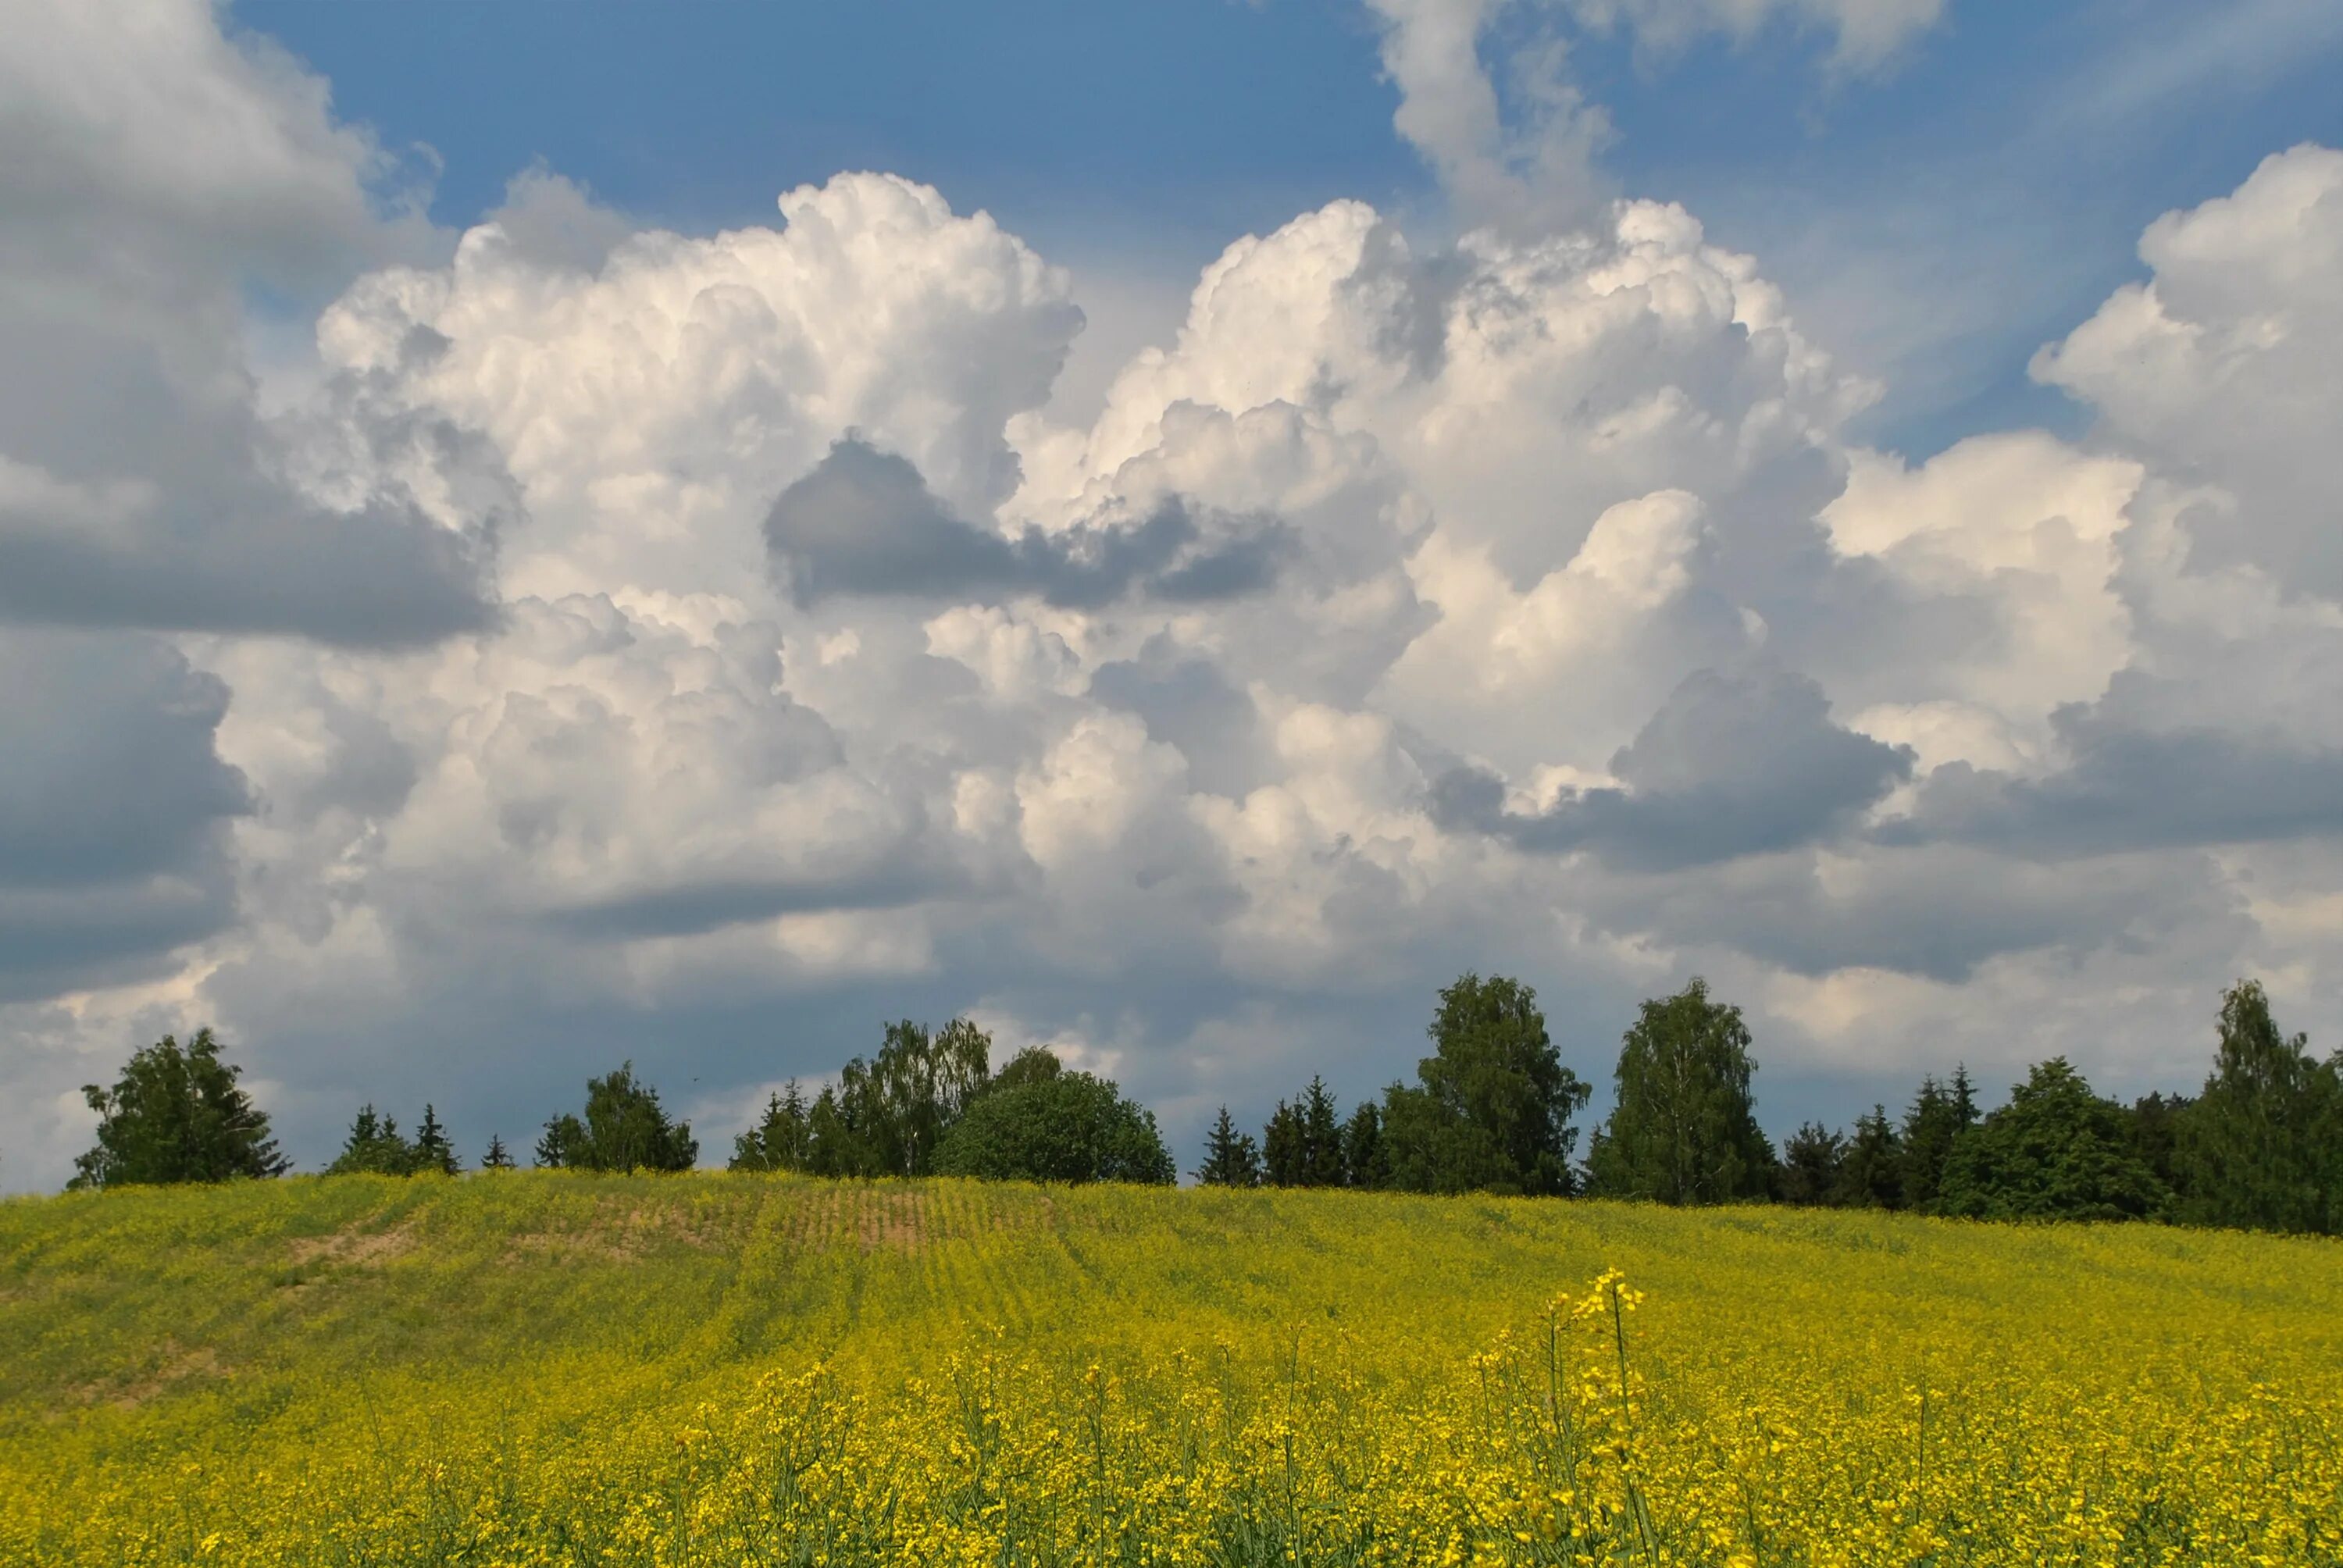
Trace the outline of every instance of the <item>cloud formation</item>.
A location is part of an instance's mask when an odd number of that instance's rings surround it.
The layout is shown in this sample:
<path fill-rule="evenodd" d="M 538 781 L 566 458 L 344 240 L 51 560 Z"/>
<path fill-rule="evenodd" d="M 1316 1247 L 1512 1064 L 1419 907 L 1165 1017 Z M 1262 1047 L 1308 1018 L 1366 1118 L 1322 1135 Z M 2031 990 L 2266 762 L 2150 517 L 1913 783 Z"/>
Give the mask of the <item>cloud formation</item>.
<path fill-rule="evenodd" d="M 1770 1070 L 1885 1093 L 1962 1054 L 1980 1071 L 2058 1050 L 2120 1089 L 2197 1061 L 2207 998 L 2236 972 L 2267 973 L 2289 1010 L 2335 992 L 2343 851 L 2343 589 L 2332 564 L 2339 155 L 2298 147 L 2147 236 L 2147 271 L 2035 362 L 2096 416 L 2089 437 L 1987 431 L 1917 462 L 1847 435 L 1876 391 L 1808 337 L 1756 259 L 1718 246 L 1692 213 L 1562 177 L 1596 116 L 1561 99 L 1525 134 L 1480 64 L 1492 7 L 1389 5 L 1386 52 L 1418 145 L 1513 211 L 1448 240 L 1344 200 L 1234 242 L 1201 274 L 1179 333 L 1121 367 L 1094 419 L 1059 423 L 1048 397 L 1081 322 L 1073 280 L 999 225 L 907 178 L 851 172 L 783 194 L 776 223 L 697 236 L 640 226 L 542 169 L 459 236 L 386 210 L 381 153 L 327 114 L 324 85 L 186 5 L 156 11 L 167 48 L 100 71 L 94 32 L 55 17 L 0 45 L 12 212 L 44 203 L 132 270 L 76 280 L 42 223 L 1 224 L 0 344 L 39 352 L 0 377 L 1 619 L 0 863 L 0 1134 L 12 1185 L 56 1181 L 83 1131 L 71 1090 L 162 1029 L 218 1022 L 309 1161 L 359 1100 L 456 1105 L 459 1139 L 520 1134 L 584 1075 L 632 1054 L 717 1134 L 770 1081 L 833 1069 L 888 1016 L 971 1010 L 1006 1043 L 1050 1040 L 1153 1101 L 1177 1131 L 1323 1070 L 1350 1095 L 1406 1070 L 1432 990 L 1468 965 L 1536 982 L 1579 1069 L 1597 1079 L 1633 999 L 1697 969 L 1752 1010 Z M 1555 14 L 1664 48 L 1776 22 L 1820 28 L 1838 71 L 1881 68 L 1937 17 L 1934 5 L 1588 5 Z M 263 407 L 241 347 L 244 279 L 329 281 L 312 378 Z M 138 105 L 141 70 L 251 133 L 207 144 L 195 201 Z M 122 96 L 110 131 L 54 87 L 75 61 Z M 48 326 L 26 290 L 45 277 L 77 302 Z"/>
<path fill-rule="evenodd" d="M 1161 500 L 1144 518 L 1125 526 L 1083 523 L 1049 534 L 1031 527 L 1013 539 L 951 517 L 908 461 L 849 437 L 777 498 L 764 522 L 766 542 L 799 608 L 835 596 L 889 597 L 982 602 L 991 596 L 1033 596 L 1062 608 L 1100 608 L 1132 593 L 1171 602 L 1206 601 L 1261 591 L 1272 582 L 1282 536 L 1274 521 L 1218 526 L 1210 539 L 1177 496 Z"/>

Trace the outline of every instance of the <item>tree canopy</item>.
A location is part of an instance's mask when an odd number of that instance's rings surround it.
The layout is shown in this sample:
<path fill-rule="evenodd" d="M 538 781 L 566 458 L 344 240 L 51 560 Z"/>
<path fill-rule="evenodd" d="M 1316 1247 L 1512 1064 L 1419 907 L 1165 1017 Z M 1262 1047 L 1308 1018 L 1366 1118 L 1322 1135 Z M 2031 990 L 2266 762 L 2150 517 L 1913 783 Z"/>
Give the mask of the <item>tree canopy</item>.
<path fill-rule="evenodd" d="M 1570 1121 L 1589 1099 L 1589 1088 L 1561 1062 L 1532 988 L 1510 978 L 1467 973 L 1443 990 L 1426 1033 L 1436 1049 L 1418 1062 L 1418 1083 L 1387 1089 L 1376 1140 L 1391 1186 L 1413 1191 L 1564 1194 L 1574 1189 L 1571 1161 L 1577 1134 Z"/>
<path fill-rule="evenodd" d="M 1003 1180 L 1071 1182 L 1111 1181 L 1167 1185 L 1176 1180 L 1176 1169 L 1151 1112 L 1121 1095 L 1116 1084 L 1084 1072 L 1065 1070 L 1056 1075 L 994 1090 L 973 1098 L 945 1138 L 936 1158 L 939 1173 Z"/>
<path fill-rule="evenodd" d="M 1992 1220 L 2035 1219 L 2117 1220 L 2161 1216 L 2170 1205 L 2170 1193 L 2137 1154 L 2126 1110 L 2095 1094 L 2084 1078 L 2061 1056 L 2032 1067 L 2026 1081 L 2012 1088 L 2010 1101 L 1956 1141 L 1944 1173 L 1936 1208 L 1945 1214 Z"/>
<path fill-rule="evenodd" d="M 1624 1037 L 1615 1073 L 1618 1102 L 1590 1151 L 1590 1174 L 1596 1190 L 1605 1195 L 1654 1200 L 1675 1204 L 1725 1202 L 1765 1197 L 1771 1185 L 1775 1151 L 1755 1121 L 1751 1037 L 1737 1006 L 1710 1000 L 1705 980 L 1696 976 L 1676 995 L 1643 1002 L 1639 1018 Z"/>
<path fill-rule="evenodd" d="M 699 1149 L 687 1122 L 670 1119 L 660 1103 L 656 1089 L 635 1079 L 630 1060 L 605 1077 L 589 1080 L 584 1116 L 565 1112 L 548 1121 L 535 1150 L 538 1165 L 601 1171 L 676 1171 L 689 1170 L 696 1163 Z"/>
<path fill-rule="evenodd" d="M 221 1060 L 219 1042 L 209 1027 L 200 1029 L 183 1048 L 171 1034 L 133 1054 L 115 1085 L 85 1085 L 84 1097 L 100 1119 L 94 1147 L 77 1158 L 71 1188 L 211 1181 L 279 1175 L 290 1167 L 270 1133 L 269 1121 L 237 1084 L 242 1069 Z"/>

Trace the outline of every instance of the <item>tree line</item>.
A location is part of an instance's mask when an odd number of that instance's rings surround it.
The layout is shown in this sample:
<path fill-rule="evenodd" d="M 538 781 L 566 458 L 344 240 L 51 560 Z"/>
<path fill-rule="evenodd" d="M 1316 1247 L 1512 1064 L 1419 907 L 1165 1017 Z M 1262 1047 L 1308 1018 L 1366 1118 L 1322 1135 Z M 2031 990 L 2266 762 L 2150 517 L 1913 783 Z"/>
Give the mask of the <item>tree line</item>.
<path fill-rule="evenodd" d="M 1899 1117 L 1879 1103 L 1843 1131 L 1808 1121 L 1775 1149 L 1755 1121 L 1752 1038 L 1739 1008 L 1712 997 L 1703 980 L 1641 1005 L 1614 1068 L 1614 1108 L 1577 1151 L 1590 1087 L 1561 1061 L 1531 986 L 1469 972 L 1441 991 L 1413 1082 L 1397 1081 L 1342 1114 L 1321 1075 L 1276 1107 L 1257 1138 L 1221 1108 L 1192 1175 L 1201 1185 L 1611 1197 L 1684 1205 L 1754 1201 L 1896 1210 L 1982 1219 L 2133 1219 L 2330 1234 L 2343 1231 L 2343 1050 L 2322 1060 L 2277 1026 L 2259 982 L 2240 981 L 2223 995 L 2213 1067 L 2197 1096 L 2152 1093 L 2127 1106 L 2097 1094 L 2063 1056 L 2035 1065 L 1997 1110 L 1982 1113 L 1966 1067 L 1924 1079 Z M 735 1140 L 730 1169 L 840 1177 L 955 1175 L 992 1179 L 1171 1183 L 1176 1170 L 1151 1114 L 1108 1080 L 1068 1068 L 1046 1048 L 1027 1048 L 994 1070 L 990 1035 L 959 1017 L 935 1030 L 908 1020 L 885 1026 L 880 1049 L 809 1098 L 795 1081 L 770 1095 L 757 1122 Z M 275 1176 L 290 1166 L 207 1028 L 182 1046 L 171 1036 L 134 1054 L 116 1083 L 84 1091 L 100 1121 L 94 1148 L 77 1159 L 74 1188 Z M 588 1083 L 583 1108 L 548 1119 L 533 1151 L 538 1167 L 611 1171 L 690 1170 L 700 1145 L 628 1063 Z M 410 1135 L 370 1103 L 358 1111 L 329 1172 L 455 1173 L 461 1166 L 431 1104 Z M 488 1171 L 516 1164 L 499 1135 L 478 1161 Z"/>

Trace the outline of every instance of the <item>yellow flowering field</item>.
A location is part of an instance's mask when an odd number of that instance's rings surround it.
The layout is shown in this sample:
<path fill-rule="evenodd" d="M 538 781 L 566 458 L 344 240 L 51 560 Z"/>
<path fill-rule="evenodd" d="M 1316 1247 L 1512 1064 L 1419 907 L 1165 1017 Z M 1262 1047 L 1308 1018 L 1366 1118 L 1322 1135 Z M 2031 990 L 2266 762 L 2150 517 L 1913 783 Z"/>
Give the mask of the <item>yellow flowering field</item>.
<path fill-rule="evenodd" d="M 2140 1227 L 2002 1228 L 1874 1214 L 1356 1194 L 819 1181 L 761 1177 L 595 1178 L 547 1172 L 444 1179 L 307 1178 L 206 1189 L 135 1190 L 0 1202 L 0 1563 L 288 1564 L 1361 1563 L 1993 1564 L 2343 1563 L 2343 1251 L 2333 1243 Z"/>

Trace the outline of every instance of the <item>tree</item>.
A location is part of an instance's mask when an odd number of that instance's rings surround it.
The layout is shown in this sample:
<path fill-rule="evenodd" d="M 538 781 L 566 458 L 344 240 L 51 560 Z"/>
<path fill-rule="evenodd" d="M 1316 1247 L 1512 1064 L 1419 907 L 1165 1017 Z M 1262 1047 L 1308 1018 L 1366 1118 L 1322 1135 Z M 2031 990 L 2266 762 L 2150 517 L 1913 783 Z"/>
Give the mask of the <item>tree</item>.
<path fill-rule="evenodd" d="M 1222 1105 L 1208 1139 L 1203 1161 L 1193 1173 L 1200 1185 L 1245 1188 L 1257 1187 L 1262 1180 L 1259 1151 L 1252 1137 L 1236 1130 L 1227 1107 Z"/>
<path fill-rule="evenodd" d="M 2334 1136 L 2343 1115 L 2343 1085 L 2338 1082 L 2340 1059 L 2321 1064 L 2309 1056 L 2305 1035 L 2283 1036 L 2271 1014 L 2267 996 L 2259 982 L 2243 980 L 2224 995 L 2214 1068 L 2195 1104 L 2180 1121 L 2177 1155 L 2187 1195 L 2181 1211 L 2196 1222 L 2283 1231 L 2333 1232 L 2343 1226 L 2343 1151 Z"/>
<path fill-rule="evenodd" d="M 1624 1036 L 1616 1070 L 1617 1101 L 1613 1115 L 1590 1152 L 1590 1173 L 1599 1192 L 1678 1204 L 1726 1202 L 1764 1197 L 1775 1162 L 1771 1146 L 1755 1122 L 1751 1081 L 1756 1067 L 1750 1054 L 1751 1037 L 1737 1006 L 1710 1001 L 1704 980 L 1695 976 L 1681 993 L 1643 1003 L 1639 1019 Z"/>
<path fill-rule="evenodd" d="M 209 1027 L 199 1030 L 183 1049 L 172 1035 L 135 1052 L 114 1086 L 85 1085 L 85 1099 L 99 1117 L 96 1145 L 76 1159 L 73 1188 L 100 1188 L 136 1183 L 211 1182 L 238 1178 L 278 1176 L 290 1167 L 270 1133 L 268 1119 L 236 1084 L 241 1068 L 220 1060 L 218 1042 Z"/>
<path fill-rule="evenodd" d="M 654 1088 L 635 1080 L 630 1060 L 605 1077 L 589 1080 L 584 1118 L 567 1112 L 549 1120 L 537 1147 L 538 1164 L 603 1171 L 680 1171 L 691 1169 L 698 1158 L 698 1142 L 690 1137 L 689 1123 L 669 1118 Z"/>
<path fill-rule="evenodd" d="M 1994 1220 L 2029 1219 L 2118 1220 L 2159 1217 L 2169 1208 L 2170 1193 L 2137 1156 L 2125 1109 L 2098 1096 L 2062 1056 L 2031 1068 L 2026 1082 L 2013 1087 L 2009 1102 L 1957 1140 L 1945 1172 L 1936 1207 L 1946 1214 Z"/>
<path fill-rule="evenodd" d="M 738 1136 L 729 1168 L 734 1171 L 803 1171 L 809 1168 L 812 1154 L 809 1108 L 796 1080 L 788 1082 L 785 1093 L 771 1094 L 759 1124 Z"/>
<path fill-rule="evenodd" d="M 855 1057 L 842 1069 L 836 1089 L 826 1089 L 808 1113 L 809 1139 L 809 1169 L 836 1176 L 918 1176 L 931 1173 L 940 1142 L 970 1102 L 989 1087 L 990 1036 L 966 1018 L 955 1018 L 935 1031 L 909 1019 L 884 1026 L 882 1044 L 874 1060 Z M 1041 1075 L 1058 1064 L 1044 1050 L 1020 1071 Z"/>
<path fill-rule="evenodd" d="M 1342 1131 L 1343 1181 L 1348 1187 L 1377 1190 L 1389 1184 L 1389 1164 L 1383 1139 L 1381 1109 L 1372 1099 L 1358 1103 Z"/>
<path fill-rule="evenodd" d="M 1884 1104 L 1875 1104 L 1873 1111 L 1858 1117 L 1841 1166 L 1838 1201 L 1846 1206 L 1896 1210 L 1904 1207 L 1902 1145 L 1895 1128 L 1885 1113 Z"/>
<path fill-rule="evenodd" d="M 417 1170 L 417 1147 L 399 1132 L 394 1118 L 379 1115 L 369 1101 L 357 1112 L 342 1150 L 327 1168 L 327 1174 L 367 1173 L 406 1176 Z"/>
<path fill-rule="evenodd" d="M 1264 1180 L 1268 1185 L 1278 1187 L 1297 1187 L 1305 1184 L 1308 1165 L 1306 1131 L 1301 1110 L 1281 1100 L 1264 1128 L 1262 1141 Z"/>
<path fill-rule="evenodd" d="M 1932 1211 L 1936 1201 L 1946 1165 L 1959 1137 L 1977 1122 L 1977 1113 L 1974 1095 L 1964 1064 L 1957 1067 L 1949 1091 L 1931 1075 L 1925 1077 L 1916 1096 L 1906 1111 L 1902 1127 L 1902 1185 L 1905 1203 L 1915 1211 Z"/>
<path fill-rule="evenodd" d="M 1378 1131 L 1392 1186 L 1413 1191 L 1451 1192 L 1475 1191 L 1532 1194 L 1565 1194 L 1573 1189 L 1571 1161 L 1577 1134 L 1570 1121 L 1589 1097 L 1589 1088 L 1560 1061 L 1532 988 L 1506 977 L 1467 973 L 1440 993 L 1440 1003 L 1427 1030 L 1435 1052 L 1419 1060 L 1416 1086 L 1393 1085 L 1386 1091 Z"/>
<path fill-rule="evenodd" d="M 493 1134 L 480 1161 L 480 1169 L 484 1171 L 508 1171 L 513 1169 L 516 1163 L 498 1134 Z"/>
<path fill-rule="evenodd" d="M 1059 1076 L 1065 1070 L 1060 1059 L 1046 1047 L 1035 1045 L 1023 1048 L 989 1081 L 986 1090 L 1006 1089 L 1027 1083 L 1043 1081 Z"/>
<path fill-rule="evenodd" d="M 1322 1078 L 1314 1075 L 1309 1086 L 1290 1103 L 1281 1101 L 1262 1134 L 1264 1177 L 1269 1185 L 1282 1187 L 1336 1187 L 1345 1183 L 1343 1129 L 1332 1099 Z"/>
<path fill-rule="evenodd" d="M 442 1124 L 437 1120 L 435 1107 L 427 1101 L 425 1113 L 413 1142 L 413 1171 L 431 1171 L 449 1175 L 459 1173 L 460 1163 Z"/>
<path fill-rule="evenodd" d="M 1782 1149 L 1778 1176 L 1778 1195 L 1785 1203 L 1799 1206 L 1823 1206 L 1837 1203 L 1841 1188 L 1841 1171 L 1846 1147 L 1841 1134 L 1810 1120 L 1785 1141 Z"/>
<path fill-rule="evenodd" d="M 1176 1180 L 1176 1169 L 1150 1112 L 1121 1095 L 1114 1082 L 1070 1070 L 1041 1081 L 1026 1082 L 976 1097 L 945 1138 L 936 1159 L 940 1173 L 1000 1180 L 1075 1182 L 1103 1181 L 1168 1184 Z"/>

